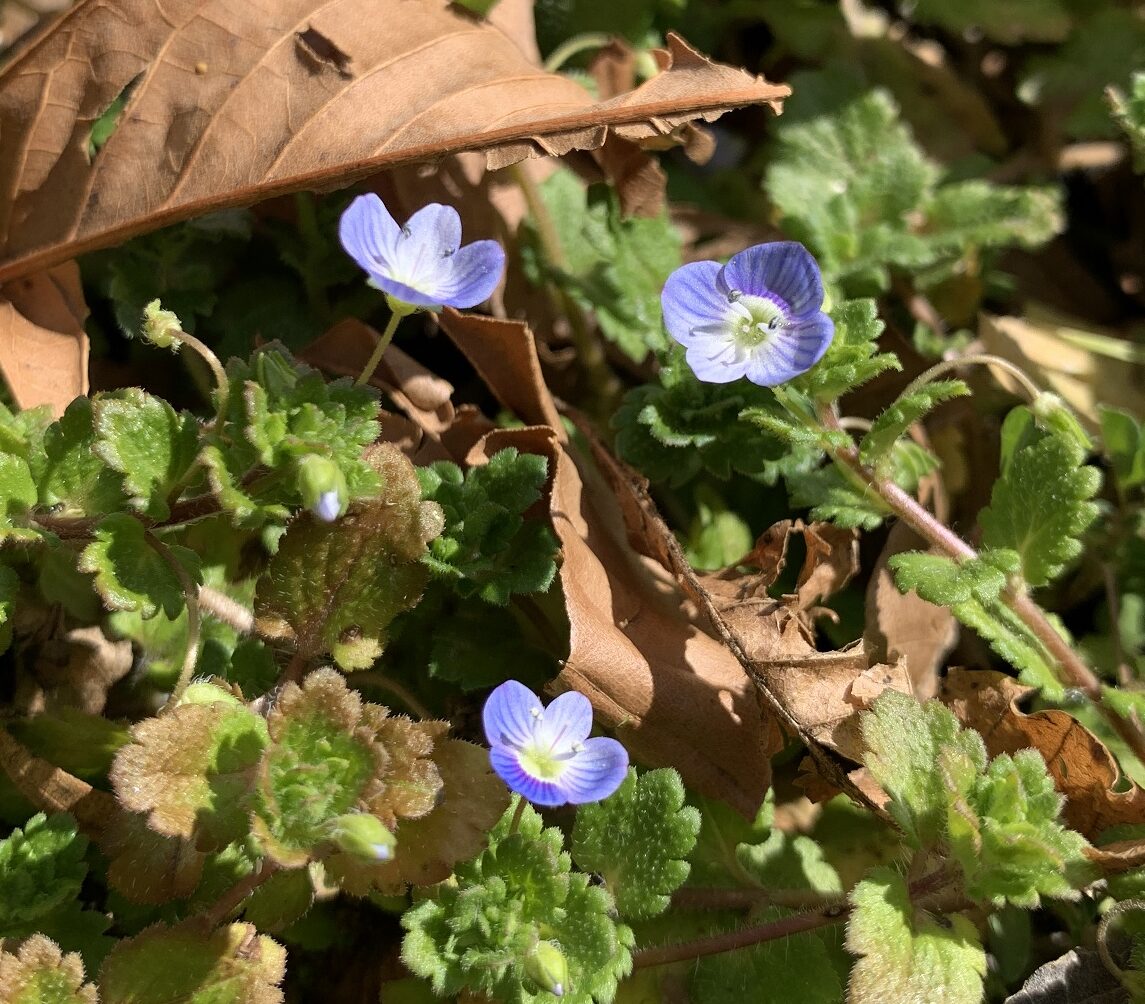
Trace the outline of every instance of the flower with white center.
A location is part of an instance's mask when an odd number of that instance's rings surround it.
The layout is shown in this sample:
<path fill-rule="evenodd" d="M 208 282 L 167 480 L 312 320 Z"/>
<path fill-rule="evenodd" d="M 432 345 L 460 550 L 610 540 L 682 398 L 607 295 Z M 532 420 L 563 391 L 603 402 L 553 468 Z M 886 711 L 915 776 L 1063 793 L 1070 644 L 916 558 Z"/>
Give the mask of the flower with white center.
<path fill-rule="evenodd" d="M 753 246 L 733 256 L 724 266 L 714 261 L 691 262 L 674 271 L 666 283 L 661 297 L 665 326 L 671 338 L 685 346 L 687 364 L 702 382 L 725 383 L 744 377 L 760 386 L 775 386 L 804 373 L 824 355 L 834 335 L 834 322 L 821 310 L 824 294 L 818 265 L 804 246 L 796 242 L 777 242 Z"/>
<path fill-rule="evenodd" d="M 541 807 L 596 802 L 615 792 L 628 771 L 628 754 L 617 740 L 602 737 L 588 738 L 593 724 L 590 700 L 575 691 L 562 694 L 545 708 L 534 693 L 517 681 L 507 681 L 492 691 L 483 708 L 483 722 L 493 768 L 511 789 Z"/>
<path fill-rule="evenodd" d="M 357 196 L 341 216 L 339 235 L 343 248 L 369 275 L 371 283 L 391 299 L 414 309 L 437 309 L 444 305 L 461 308 L 473 307 L 487 299 L 497 287 L 504 269 L 505 251 L 495 240 L 481 240 L 462 246 L 460 216 L 451 206 L 433 203 L 415 212 L 404 226 L 399 226 L 378 196 L 372 193 Z"/>

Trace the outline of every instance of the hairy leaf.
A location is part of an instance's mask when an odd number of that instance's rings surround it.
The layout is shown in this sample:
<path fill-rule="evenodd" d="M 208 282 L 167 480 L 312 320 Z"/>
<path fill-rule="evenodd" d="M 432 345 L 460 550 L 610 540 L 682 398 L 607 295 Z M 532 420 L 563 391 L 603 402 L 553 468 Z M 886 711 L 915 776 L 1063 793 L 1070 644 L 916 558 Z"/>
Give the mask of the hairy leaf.
<path fill-rule="evenodd" d="M 44 432 L 44 457 L 42 474 L 37 477 L 41 505 L 60 508 L 66 514 L 100 516 L 120 510 L 126 501 L 121 486 L 122 480 L 117 472 L 111 469 L 95 450 L 95 434 L 92 402 L 85 398 L 78 398 L 69 405 L 61 418 Z"/>
<path fill-rule="evenodd" d="M 667 767 L 638 776 L 633 768 L 615 793 L 603 801 L 580 807 L 571 837 L 572 858 L 583 871 L 598 873 L 615 899 L 620 916 L 633 920 L 654 917 L 669 908 L 670 894 L 686 880 L 690 870 L 687 858 L 695 843 L 701 817 L 695 808 L 684 804 L 685 791 L 677 773 Z"/>
<path fill-rule="evenodd" d="M 82 961 L 77 953 L 63 954 L 58 945 L 39 933 L 29 938 L 12 954 L 0 948 L 0 983 L 6 1004 L 98 1004 L 99 997 L 95 986 L 84 982 L 85 975 Z"/>
<path fill-rule="evenodd" d="M 1107 94 L 1115 120 L 1128 137 L 1133 151 L 1135 170 L 1139 173 L 1145 172 L 1145 73 L 1137 72 L 1132 75 L 1128 96 L 1117 89 L 1108 89 Z"/>
<path fill-rule="evenodd" d="M 259 935 L 252 925 L 235 923 L 209 931 L 192 922 L 169 927 L 159 922 L 134 937 L 122 940 L 103 963 L 99 976 L 101 1004 L 133 1004 L 138 1001 L 209 1001 L 213 1004 L 281 1004 L 284 998 L 279 986 L 285 974 L 286 954 L 283 948 L 266 935 Z"/>
<path fill-rule="evenodd" d="M 971 393 L 969 388 L 962 380 L 949 380 L 930 383 L 907 396 L 899 398 L 878 416 L 860 443 L 861 459 L 868 464 L 874 464 L 884 457 L 911 426 L 944 401 Z"/>
<path fill-rule="evenodd" d="M 1091 500 L 1100 486 L 1101 476 L 1096 468 L 1084 464 L 1084 451 L 1074 439 L 1061 435 L 1046 433 L 1015 449 L 1005 462 L 1001 476 L 994 484 L 990 505 L 979 515 L 986 547 L 1012 549 L 1020 554 L 1022 575 L 1031 586 L 1044 585 L 1056 578 L 1081 551 L 1080 535 L 1096 518 L 1098 510 Z M 1016 410 L 1006 421 L 1025 421 L 1020 411 Z"/>
<path fill-rule="evenodd" d="M 68 815 L 58 814 L 48 817 L 40 813 L 31 817 L 22 829 L 16 829 L 0 843 L 0 937 L 20 936 L 21 931 L 30 933 L 38 928 L 52 912 L 74 903 L 87 870 L 84 860 L 88 840 L 78 833 L 74 819 Z"/>
<path fill-rule="evenodd" d="M 856 1004 L 878 1004 L 885 1001 L 919 1001 L 940 1000 L 954 1004 L 978 1004 L 983 999 L 986 958 L 975 925 L 962 914 L 946 915 L 944 924 L 913 908 L 906 882 L 894 869 L 883 867 L 872 870 L 849 894 L 853 910 L 847 929 L 846 947 L 858 957 L 850 977 L 848 1000 Z"/>
<path fill-rule="evenodd" d="M 876 302 L 871 299 L 846 300 L 830 310 L 830 314 L 835 323 L 835 335 L 823 359 L 805 374 L 792 382 L 792 386 L 803 391 L 818 402 L 833 402 L 843 394 L 858 387 L 885 371 L 902 369 L 894 354 L 878 352 L 878 339 L 885 325 L 878 317 Z"/>

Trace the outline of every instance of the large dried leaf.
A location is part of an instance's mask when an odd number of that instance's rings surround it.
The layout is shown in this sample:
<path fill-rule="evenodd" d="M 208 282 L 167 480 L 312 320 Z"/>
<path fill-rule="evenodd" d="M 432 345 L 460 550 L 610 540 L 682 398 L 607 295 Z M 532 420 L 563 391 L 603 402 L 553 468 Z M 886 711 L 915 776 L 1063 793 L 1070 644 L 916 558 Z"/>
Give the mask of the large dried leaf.
<path fill-rule="evenodd" d="M 18 406 L 23 409 L 48 404 L 57 418 L 73 399 L 88 392 L 88 341 L 83 327 L 88 311 L 82 292 L 78 267 L 73 263 L 67 263 L 5 284 L 0 291 L 0 367 Z"/>
<path fill-rule="evenodd" d="M 732 107 L 768 101 L 775 109 L 790 90 L 736 69 L 715 65 L 670 35 L 668 69 L 630 93 L 597 103 L 573 80 L 541 71 L 500 29 L 436 0 L 268 0 L 239 4 L 223 0 L 156 5 L 147 0 L 85 0 L 8 66 L 0 79 L 0 235 L 0 281 L 178 219 L 303 188 L 340 185 L 390 167 L 466 150 L 486 150 L 492 168 L 532 155 L 598 148 L 610 134 L 632 141 L 661 138 L 695 118 L 712 119 Z M 89 161 L 88 142 L 93 124 L 130 85 L 130 94 L 113 134 Z"/>
<path fill-rule="evenodd" d="M 980 732 L 991 757 L 1032 747 L 1041 753 L 1058 790 L 1067 797 L 1063 815 L 1070 826 L 1092 840 L 1103 830 L 1116 825 L 1140 823 L 1145 816 L 1145 789 L 1131 782 L 1125 790 L 1114 790 L 1121 785 L 1117 763 L 1104 745 L 1068 713 L 1056 709 L 1025 714 L 1015 705 L 1034 691 L 1000 672 L 953 669 L 943 682 L 941 697 L 964 725 Z"/>
<path fill-rule="evenodd" d="M 694 790 L 726 801 L 751 818 L 770 784 L 770 756 L 780 745 L 772 718 L 761 714 L 754 688 L 735 658 L 690 615 L 679 587 L 664 565 L 631 546 L 641 533 L 630 521 L 636 506 L 618 495 L 590 458 L 569 449 L 558 412 L 544 384 L 531 334 L 523 324 L 462 315 L 445 310 L 442 324 L 502 403 L 534 428 L 490 432 L 468 457 L 473 462 L 511 444 L 525 451 L 547 453 L 552 463 L 551 514 L 563 551 L 561 577 L 570 623 L 570 653 L 558 683 L 588 696 L 599 719 L 612 727 L 636 758 L 649 765 L 674 765 Z"/>

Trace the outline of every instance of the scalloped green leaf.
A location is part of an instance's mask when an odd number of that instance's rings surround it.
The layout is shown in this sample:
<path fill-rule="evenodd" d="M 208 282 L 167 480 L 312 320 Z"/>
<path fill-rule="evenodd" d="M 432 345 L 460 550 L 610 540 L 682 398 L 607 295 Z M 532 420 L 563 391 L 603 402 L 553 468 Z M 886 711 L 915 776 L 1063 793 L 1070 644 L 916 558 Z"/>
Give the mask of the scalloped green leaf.
<path fill-rule="evenodd" d="M 108 609 L 138 611 L 146 619 L 161 610 L 172 619 L 185 607 L 186 599 L 180 577 L 159 551 L 149 544 L 144 526 L 134 516 L 118 513 L 106 517 L 97 525 L 92 540 L 82 552 L 78 565 L 80 571 L 94 574 L 96 588 Z M 191 581 L 196 584 L 201 577 L 198 555 L 180 546 L 164 545 L 174 560 L 178 561 Z"/>
<path fill-rule="evenodd" d="M 41 505 L 58 508 L 63 514 L 99 516 L 117 512 L 125 507 L 126 501 L 119 473 L 111 469 L 95 450 L 96 439 L 93 421 L 93 405 L 89 398 L 77 398 L 70 404 L 61 418 L 46 429 L 43 443 L 44 453 L 42 473 L 37 477 Z"/>
<path fill-rule="evenodd" d="M 1101 473 L 1094 467 L 1086 465 L 1084 451 L 1073 438 L 1044 432 L 1017 446 L 994 485 L 990 504 L 979 516 L 985 547 L 1016 550 L 1021 560 L 1021 573 L 1029 585 L 1036 587 L 1050 583 L 1082 551 L 1080 536 L 1097 517 L 1098 507 L 1091 501 L 1101 484 Z M 1024 420 L 1020 411 L 1014 421 Z"/>
<path fill-rule="evenodd" d="M 99 396 L 94 401 L 95 450 L 108 466 L 121 474 L 132 507 L 156 520 L 164 520 L 169 514 L 169 504 L 194 463 L 199 447 L 199 424 L 190 413 L 176 411 L 165 401 L 135 387 Z"/>
<path fill-rule="evenodd" d="M 235 923 L 209 931 L 193 921 L 171 927 L 159 922 L 136 936 L 121 941 L 104 962 L 98 977 L 102 1004 L 125 1004 L 181 1002 L 188 1004 L 280 1004 L 284 999 L 280 985 L 285 974 L 286 950 L 249 924 Z"/>
<path fill-rule="evenodd" d="M 75 821 L 70 815 L 38 813 L 0 842 L 0 937 L 19 936 L 20 932 L 31 933 L 50 913 L 74 902 L 88 869 L 84 859 L 88 840 L 78 833 Z"/>
<path fill-rule="evenodd" d="M 622 917 L 633 920 L 655 917 L 669 907 L 671 893 L 685 882 L 691 869 L 686 859 L 694 846 L 700 826 L 700 814 L 694 807 L 685 805 L 685 790 L 678 774 L 668 767 L 639 775 L 632 768 L 616 792 L 605 800 L 580 806 L 571 835 L 571 857 L 583 871 L 600 874 Z"/>
<path fill-rule="evenodd" d="M 132 741 L 118 750 L 109 778 L 122 805 L 134 812 L 148 813 L 148 825 L 160 834 L 192 840 L 199 850 L 217 850 L 247 835 L 259 762 L 269 742 L 266 721 L 221 688 L 208 683 L 190 689 L 181 703 L 163 715 L 143 720 L 131 728 Z"/>
<path fill-rule="evenodd" d="M 365 669 L 382 653 L 387 627 L 398 614 L 416 604 L 430 573 L 421 559 L 426 555 L 426 543 L 440 530 L 440 512 L 433 503 L 423 503 L 413 465 L 394 447 L 384 443 L 372 452 L 384 485 L 381 496 L 353 505 L 347 515 L 331 524 L 305 514 L 290 525 L 256 587 L 255 610 L 260 633 L 294 643 L 300 656 L 309 659 L 328 653 L 345 669 Z"/>
<path fill-rule="evenodd" d="M 860 443 L 860 456 L 864 463 L 875 464 L 888 454 L 898 440 L 906 433 L 909 428 L 941 403 L 956 397 L 968 395 L 971 391 L 964 381 L 957 380 L 931 382 L 908 395 L 898 398 L 878 416 Z"/>
<path fill-rule="evenodd" d="M 29 938 L 14 952 L 0 951 L 0 988 L 5 1004 L 98 1004 L 98 994 L 95 986 L 84 982 L 85 976 L 84 967 L 79 955 L 75 953 L 64 954 L 54 942 L 39 933 Z"/>
<path fill-rule="evenodd" d="M 973 922 L 960 914 L 947 915 L 940 921 L 913 907 L 907 886 L 900 874 L 889 867 L 874 868 L 849 894 L 853 910 L 847 927 L 846 948 L 858 957 L 850 975 L 848 1001 L 852 1004 L 880 1004 L 891 1001 L 941 1001 L 951 1004 L 979 1004 L 983 998 L 986 955 Z"/>

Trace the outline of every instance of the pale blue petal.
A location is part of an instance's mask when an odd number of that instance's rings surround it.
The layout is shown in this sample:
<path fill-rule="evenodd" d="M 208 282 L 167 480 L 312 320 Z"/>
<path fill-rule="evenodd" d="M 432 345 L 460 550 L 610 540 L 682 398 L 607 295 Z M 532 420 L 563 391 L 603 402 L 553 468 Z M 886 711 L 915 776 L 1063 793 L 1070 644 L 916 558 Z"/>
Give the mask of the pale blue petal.
<path fill-rule="evenodd" d="M 394 245 L 401 232 L 400 228 L 378 196 L 372 192 L 356 197 L 343 213 L 339 225 L 339 236 L 343 248 L 359 265 L 374 277 L 389 271 L 394 255 Z"/>
<path fill-rule="evenodd" d="M 457 308 L 469 308 L 481 303 L 490 297 L 500 282 L 505 263 L 505 251 L 498 242 L 491 240 L 479 240 L 463 247 L 441 264 L 450 266 L 448 270 L 444 269 L 442 277 L 432 288 L 431 292 L 438 297 L 439 303 Z"/>
<path fill-rule="evenodd" d="M 788 241 L 756 245 L 734 255 L 720 273 L 717 284 L 723 294 L 733 290 L 757 296 L 771 296 L 791 317 L 819 310 L 823 301 L 823 287 L 819 268 L 815 260 L 802 244 Z"/>
<path fill-rule="evenodd" d="M 729 383 L 744 376 L 749 357 L 748 352 L 736 344 L 733 338 L 712 336 L 704 339 L 697 339 L 686 350 L 686 362 L 700 381 L 713 383 Z"/>
<path fill-rule="evenodd" d="M 569 691 L 558 696 L 545 709 L 541 720 L 534 734 L 536 744 L 539 748 L 551 750 L 556 756 L 565 753 L 575 744 L 583 742 L 591 731 L 593 716 L 591 704 L 588 698 L 576 691 Z"/>
<path fill-rule="evenodd" d="M 832 320 L 822 312 L 799 319 L 779 331 L 765 344 L 755 349 L 744 373 L 748 380 L 760 386 L 775 386 L 790 380 L 810 369 L 825 353 L 833 337 L 834 327 Z"/>
<path fill-rule="evenodd" d="M 695 328 L 723 324 L 729 309 L 728 297 L 717 288 L 716 281 L 721 266 L 715 261 L 702 261 L 687 264 L 675 270 L 669 277 L 662 291 L 661 300 L 665 328 L 674 340 L 686 346 L 692 345 Z"/>
<path fill-rule="evenodd" d="M 551 807 L 565 804 L 568 800 L 561 782 L 543 780 L 528 773 L 522 766 L 518 755 L 510 748 L 500 745 L 494 745 L 490 752 L 490 762 L 493 769 L 509 788 L 534 804 Z"/>
<path fill-rule="evenodd" d="M 459 251 L 461 236 L 461 224 L 459 215 L 453 207 L 432 203 L 415 212 L 403 227 L 394 247 L 395 255 L 390 277 L 432 296 L 443 277 L 452 270 L 448 260 Z"/>
<path fill-rule="evenodd" d="M 622 744 L 611 738 L 598 737 L 589 739 L 584 743 L 584 749 L 571 759 L 557 782 L 563 791 L 567 801 L 576 804 L 598 801 L 612 794 L 619 786 L 626 776 L 629 764 L 628 754 Z"/>
<path fill-rule="evenodd" d="M 327 523 L 333 523 L 342 513 L 342 501 L 338 490 L 331 490 L 321 494 L 312 507 L 313 514 L 320 520 Z"/>
<path fill-rule="evenodd" d="M 443 305 L 435 291 L 427 292 L 383 274 L 374 274 L 371 281 L 375 287 L 397 300 L 417 307 L 438 308 Z"/>
<path fill-rule="evenodd" d="M 532 742 L 538 714 L 543 712 L 541 702 L 533 692 L 517 681 L 509 680 L 499 686 L 491 692 L 485 703 L 482 714 L 486 740 L 492 748 L 505 745 L 521 748 Z"/>

